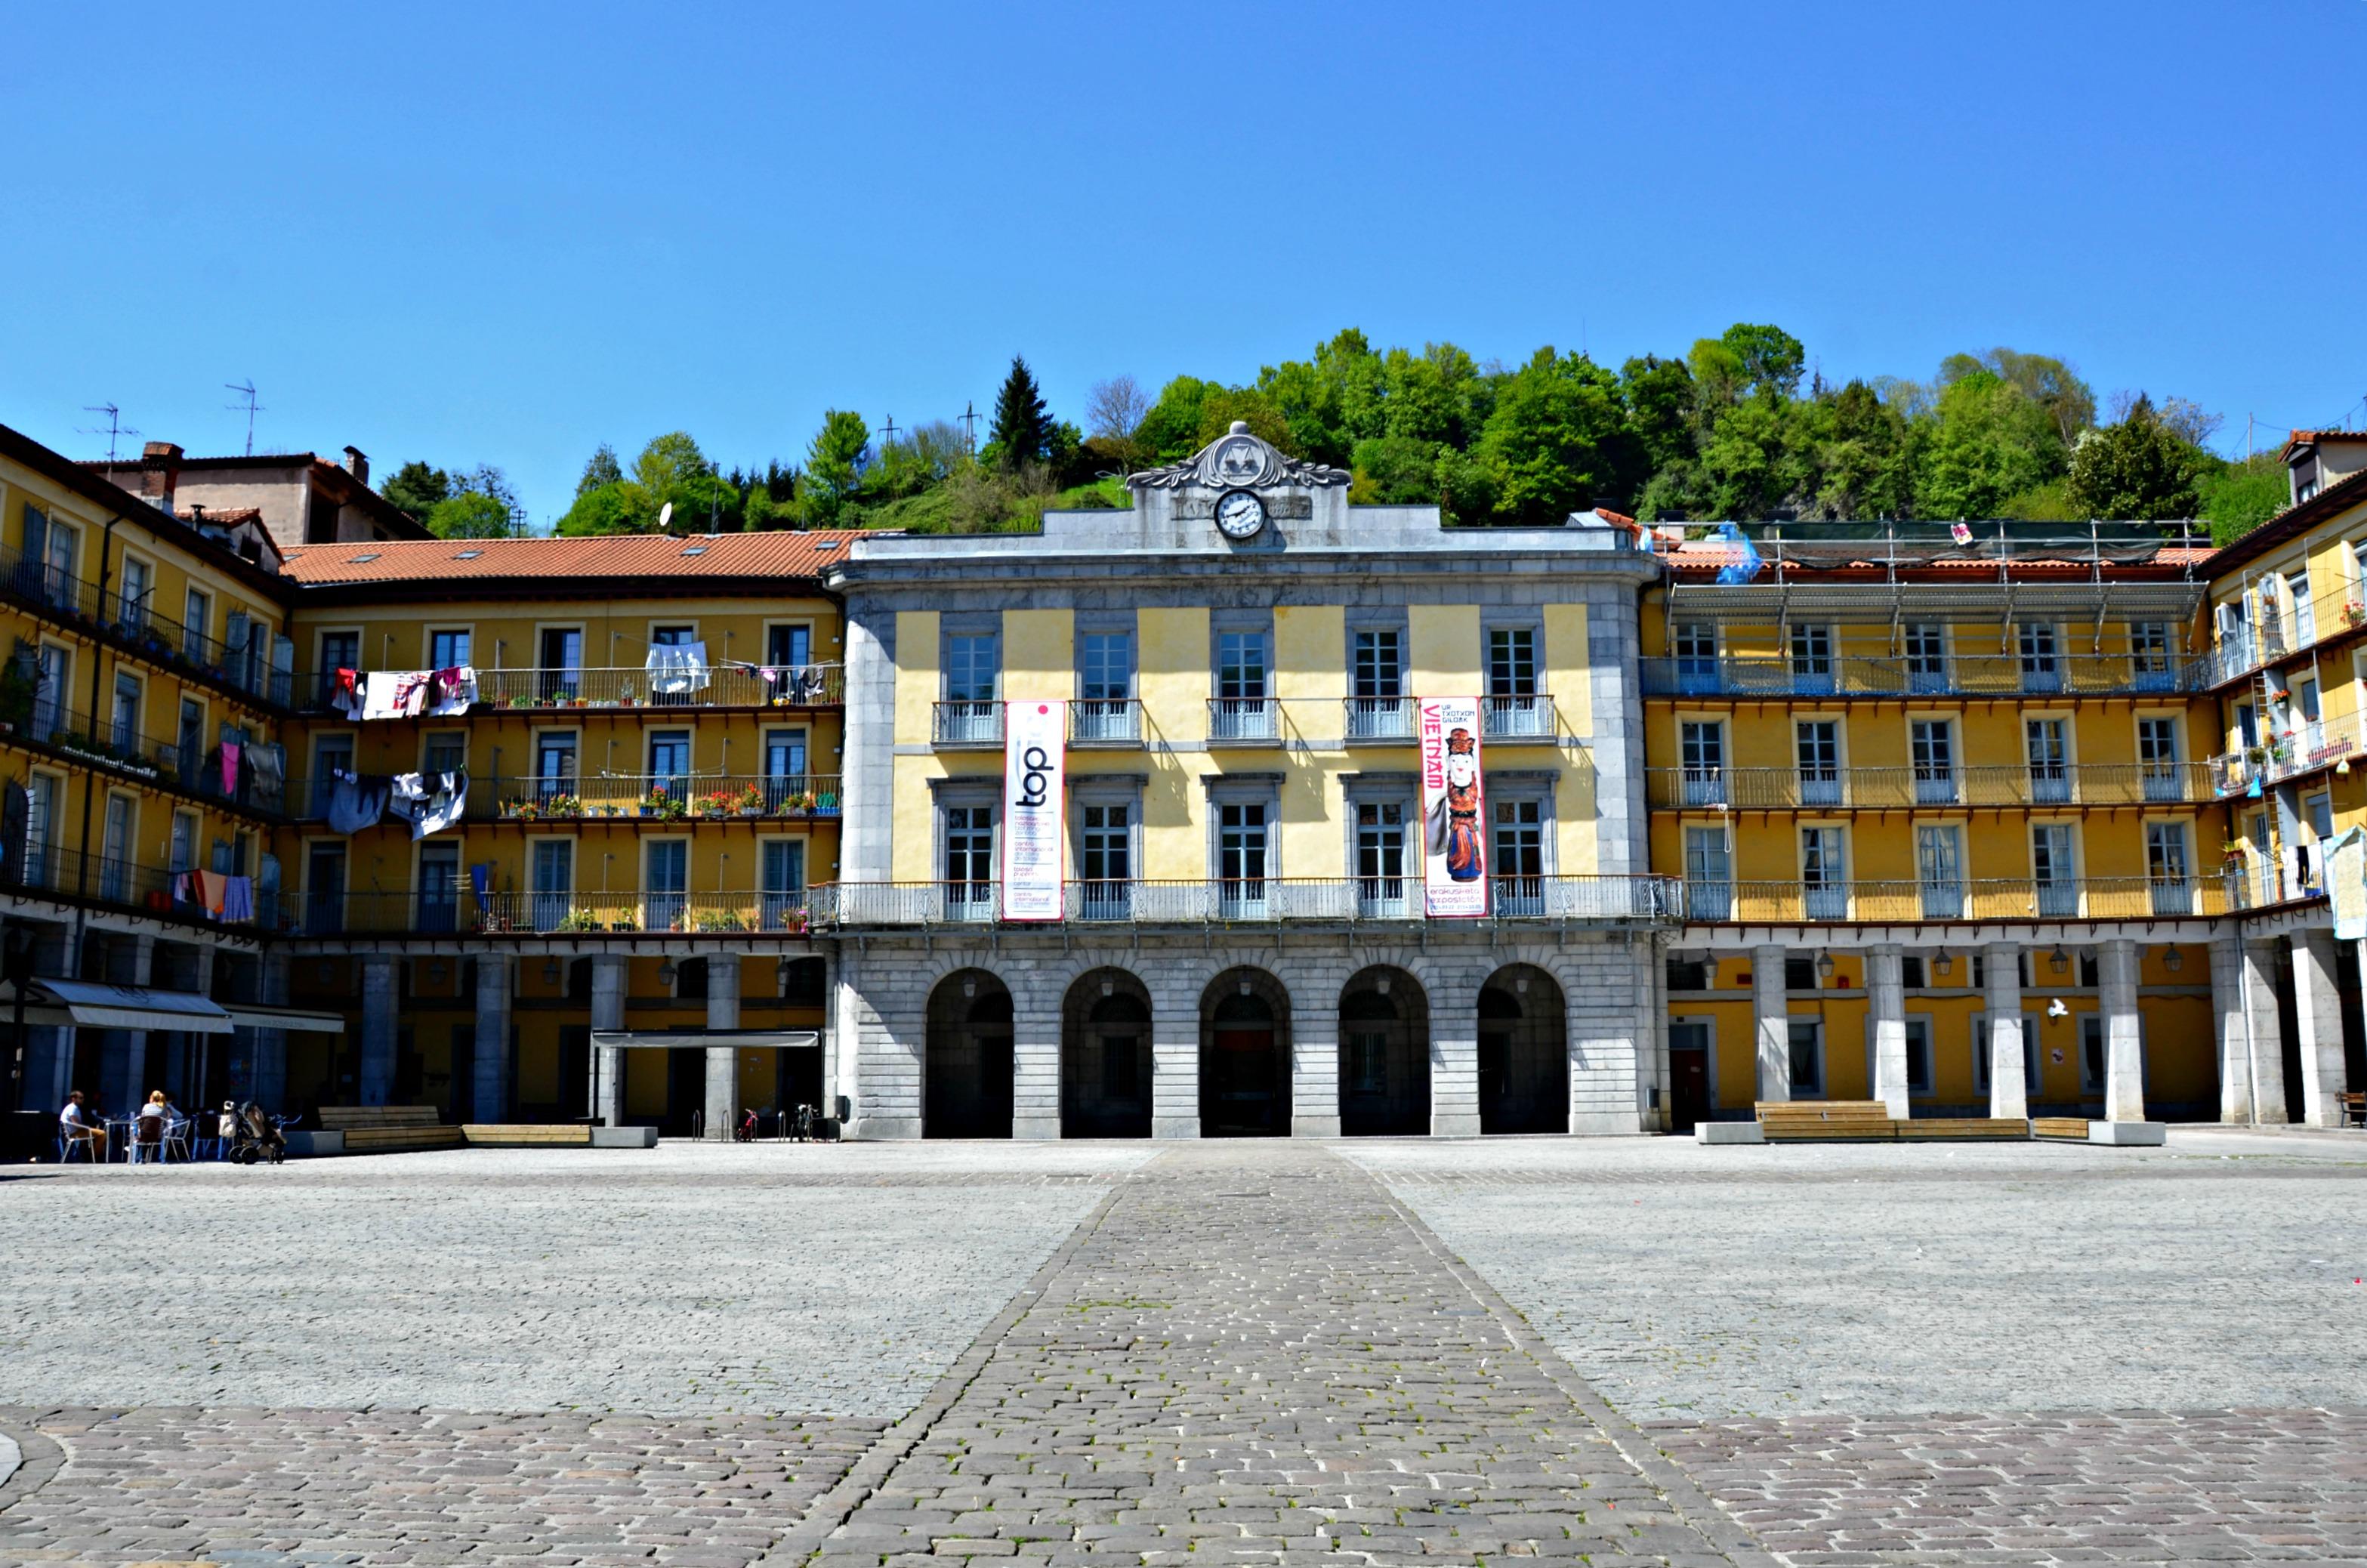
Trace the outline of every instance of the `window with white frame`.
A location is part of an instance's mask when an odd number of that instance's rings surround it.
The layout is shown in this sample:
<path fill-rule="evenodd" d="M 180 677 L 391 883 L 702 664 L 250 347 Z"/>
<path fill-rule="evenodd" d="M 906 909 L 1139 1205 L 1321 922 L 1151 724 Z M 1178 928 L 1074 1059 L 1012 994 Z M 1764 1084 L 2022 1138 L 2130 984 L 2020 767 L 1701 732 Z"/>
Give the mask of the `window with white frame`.
<path fill-rule="evenodd" d="M 1684 721 L 1680 722 L 1682 801 L 1684 805 L 1713 805 L 1726 802 L 1724 724 L 1716 721 Z"/>
<path fill-rule="evenodd" d="M 1910 756 L 1916 801 L 1920 804 L 1953 803 L 1958 796 L 1952 723 L 1945 719 L 1909 721 Z"/>
<path fill-rule="evenodd" d="M 2057 718 L 2036 718 L 2025 720 L 2026 757 L 2033 800 L 2043 801 L 2067 801 L 2071 797 L 2067 721 Z"/>
<path fill-rule="evenodd" d="M 1945 626 L 1938 622 L 1917 622 L 1903 627 L 1903 642 L 1909 690 L 1919 692 L 1933 692 L 1947 689 L 1949 676 Z"/>
<path fill-rule="evenodd" d="M 994 861 L 994 807 L 986 803 L 949 803 L 944 810 L 944 876 L 948 902 L 963 904 L 991 904 L 993 894 Z"/>
<path fill-rule="evenodd" d="M 466 629 L 439 629 L 429 631 L 427 667 L 436 670 L 448 669 L 470 664 L 471 632 Z"/>
<path fill-rule="evenodd" d="M 1829 920 L 1849 918 L 1849 893 L 1846 842 L 1843 830 L 1837 826 L 1810 826 L 1800 829 L 1800 863 L 1806 918 Z"/>
<path fill-rule="evenodd" d="M 806 881 L 806 844 L 799 839 L 764 839 L 760 846 L 760 923 L 763 929 L 776 930 L 788 928 L 803 908 Z"/>
<path fill-rule="evenodd" d="M 2051 691 L 2061 689 L 2062 667 L 2057 629 L 2052 623 L 2026 621 L 2017 627 L 2017 646 L 2023 687 L 2027 690 Z"/>
<path fill-rule="evenodd" d="M 2295 645 L 2305 644 L 2315 640 L 2316 634 L 2312 591 L 2307 570 L 2304 568 L 2290 574 L 2286 579 L 2287 592 L 2292 607 L 2292 615 Z"/>
<path fill-rule="evenodd" d="M 1795 722 L 1795 754 L 1800 803 L 1806 804 L 1839 804 L 1842 799 L 1840 748 L 1840 723 L 1833 720 L 1813 720 Z"/>
<path fill-rule="evenodd" d="M 128 553 L 122 558 L 117 597 L 119 624 L 127 630 L 136 631 L 143 626 L 153 585 L 153 569 L 147 562 Z"/>
<path fill-rule="evenodd" d="M 2073 845 L 2073 829 L 2069 824 L 2037 824 L 2032 827 L 2032 860 L 2037 914 L 2044 918 L 2067 918 L 2078 915 L 2078 895 Z"/>

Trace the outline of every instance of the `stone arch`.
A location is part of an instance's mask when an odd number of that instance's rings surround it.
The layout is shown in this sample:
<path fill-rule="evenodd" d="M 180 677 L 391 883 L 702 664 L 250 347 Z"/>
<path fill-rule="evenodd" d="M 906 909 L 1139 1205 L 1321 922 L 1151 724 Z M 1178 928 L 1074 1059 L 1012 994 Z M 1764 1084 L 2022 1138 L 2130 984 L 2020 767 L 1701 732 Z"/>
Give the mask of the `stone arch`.
<path fill-rule="evenodd" d="M 1151 1134 L 1153 1096 L 1152 998 L 1143 982 L 1126 969 L 1107 965 L 1085 971 L 1068 987 L 1062 1005 L 1060 1131 L 1063 1138 L 1104 1137 L 1147 1138 Z"/>
<path fill-rule="evenodd" d="M 1266 969 L 1239 965 L 1217 974 L 1205 988 L 1200 998 L 1200 1119 L 1203 1136 L 1287 1136 L 1291 1120 L 1291 1005 L 1287 988 Z"/>
<path fill-rule="evenodd" d="M 1338 1110 L 1342 1136 L 1427 1134 L 1431 1124 L 1431 1018 L 1426 987 L 1410 971 L 1393 964 L 1375 964 L 1358 971 L 1342 989 L 1338 1005 Z"/>
<path fill-rule="evenodd" d="M 945 976 L 931 992 L 926 1011 L 923 1070 L 923 1133 L 931 1138 L 1010 1138 L 1013 1131 L 1014 1069 L 1014 1004 L 1011 991 L 998 976 L 981 968 L 964 968 Z"/>
<path fill-rule="evenodd" d="M 1562 984 L 1539 965 L 1523 962 L 1499 967 L 1481 986 L 1478 1000 L 1479 1125 L 1483 1133 L 1567 1133 L 1569 1129 L 1569 1085 L 1566 1002 Z"/>

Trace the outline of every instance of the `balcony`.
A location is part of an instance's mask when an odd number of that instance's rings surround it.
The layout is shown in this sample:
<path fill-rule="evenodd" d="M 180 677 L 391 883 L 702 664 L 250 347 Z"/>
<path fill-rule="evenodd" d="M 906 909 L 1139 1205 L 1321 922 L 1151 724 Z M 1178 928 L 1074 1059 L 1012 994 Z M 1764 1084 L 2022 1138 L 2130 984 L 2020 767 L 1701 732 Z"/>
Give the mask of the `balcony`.
<path fill-rule="evenodd" d="M 981 747 L 1001 746 L 1003 739 L 1003 706 L 1000 700 L 980 701 L 964 700 L 960 701 L 938 701 L 933 705 L 932 742 L 941 747 Z"/>
<path fill-rule="evenodd" d="M 1553 699 L 1546 693 L 1531 694 L 1491 696 L 1482 699 L 1482 722 L 1485 738 L 1499 741 L 1544 741 L 1553 737 Z"/>
<path fill-rule="evenodd" d="M 1128 746 L 1141 744 L 1141 721 L 1139 701 L 1132 699 L 1078 699 L 1069 704 L 1070 741 L 1073 745 Z"/>
<path fill-rule="evenodd" d="M 87 716 L 38 699 L 18 704 L 13 714 L 0 710 L 0 739 L 63 761 L 83 765 L 130 780 L 213 804 L 265 814 L 279 814 L 285 805 L 285 782 L 277 761 L 260 768 L 251 762 L 236 770 L 232 789 L 221 787 L 220 747 L 183 746 L 143 739 L 136 731 L 93 721 Z"/>
<path fill-rule="evenodd" d="M 1641 690 L 1646 697 L 1832 698 L 2095 696 L 2167 693 L 2186 690 L 2198 665 L 2169 655 L 1954 655 L 1943 658 L 1833 656 L 1806 657 L 1652 657 L 1640 660 Z"/>
<path fill-rule="evenodd" d="M 571 776 L 504 776 L 471 778 L 462 820 L 470 822 L 571 823 L 615 821 L 674 824 L 742 821 L 767 826 L 841 817 L 840 776 L 801 773 L 797 775 L 612 775 L 586 778 Z M 297 819 L 315 821 L 327 817 L 335 780 L 315 778 L 293 781 L 289 793 Z"/>
<path fill-rule="evenodd" d="M 1654 810 L 1903 810 L 1915 808 L 2086 806 L 2200 803 L 2217 798 L 2213 763 L 2154 764 L 2000 764 L 1863 767 L 1648 768 L 1647 802 Z"/>
<path fill-rule="evenodd" d="M 680 676 L 654 673 L 641 667 L 478 669 L 478 702 L 471 714 L 518 710 L 596 709 L 814 709 L 838 706 L 844 703 L 844 669 L 838 663 L 774 667 L 774 678 L 766 680 L 759 668 L 735 664 L 709 665 L 705 685 L 697 689 L 660 690 L 660 686 L 678 683 Z M 296 686 L 306 710 L 329 710 L 335 691 L 334 671 L 308 672 Z"/>
<path fill-rule="evenodd" d="M 51 898 L 194 925 L 217 926 L 249 933 L 277 925 L 279 912 L 279 892 L 249 886 L 252 910 L 216 916 L 176 891 L 180 873 L 141 865 L 124 858 L 40 845 L 0 858 L 0 893 L 31 899 Z"/>
<path fill-rule="evenodd" d="M 2224 634 L 2216 647 L 2197 661 L 2192 686 L 2199 691 L 2211 691 L 2325 644 L 2349 640 L 2367 627 L 2367 589 L 2353 585 L 2349 602 L 2327 607 L 2322 615 L 2315 605 L 2305 617 L 2269 616 Z"/>
<path fill-rule="evenodd" d="M 1279 743 L 1279 700 L 1272 698 L 1221 698 L 1208 699 L 1209 744 L 1271 744 Z"/>
<path fill-rule="evenodd" d="M 2034 879 L 1981 879 L 1826 882 L 1695 880 L 1684 882 L 1679 901 L 1686 919 L 1692 922 L 1761 925 L 1840 923 L 1884 925 L 1941 922 L 2109 921 L 2222 915 L 2243 903 L 2225 881 L 2190 875 L 2182 878 Z"/>
<path fill-rule="evenodd" d="M 143 660 L 266 705 L 287 707 L 290 702 L 292 676 L 288 670 L 272 667 L 273 636 L 267 625 L 251 623 L 244 645 L 235 647 L 158 613 L 144 601 L 127 601 L 115 587 L 103 595 L 96 585 L 8 548 L 0 550 L 0 593 L 39 614 Z"/>
<path fill-rule="evenodd" d="M 1414 736 L 1413 718 L 1415 704 L 1412 699 L 1401 697 L 1352 697 L 1344 699 L 1344 736 L 1350 744 L 1396 743 L 1410 744 Z"/>
<path fill-rule="evenodd" d="M 474 891 L 465 881 L 398 890 L 313 890 L 300 900 L 300 917 L 291 934 L 311 937 L 458 934 L 471 937 L 665 935 L 698 936 L 800 935 L 808 928 L 808 892 L 803 889 L 707 892 L 656 891 L 588 892 Z"/>
<path fill-rule="evenodd" d="M 2215 797 L 2225 798 L 2248 792 L 2256 783 L 2266 787 L 2339 767 L 2363 753 L 2358 721 L 2303 722 L 2267 738 L 2262 744 L 2219 755 L 2205 764 Z"/>
<path fill-rule="evenodd" d="M 1183 925 L 1422 921 L 1422 885 L 1417 878 L 1238 879 L 1070 881 L 1064 888 L 1064 919 L 1084 924 Z M 1658 876 L 1541 876 L 1497 879 L 1492 918 L 1604 922 L 1659 922 L 1673 918 L 1678 909 L 1675 880 Z M 999 918 L 995 883 L 934 882 L 825 884 L 810 891 L 815 926 L 836 928 L 987 924 Z"/>

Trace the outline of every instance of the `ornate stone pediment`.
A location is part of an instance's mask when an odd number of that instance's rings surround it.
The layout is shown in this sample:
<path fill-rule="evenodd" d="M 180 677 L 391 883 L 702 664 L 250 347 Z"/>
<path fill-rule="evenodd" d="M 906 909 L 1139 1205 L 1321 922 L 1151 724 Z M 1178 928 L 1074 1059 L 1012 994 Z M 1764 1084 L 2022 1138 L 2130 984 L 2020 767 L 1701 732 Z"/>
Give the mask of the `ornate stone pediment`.
<path fill-rule="evenodd" d="M 1128 476 L 1128 487 L 1147 489 L 1206 488 L 1211 490 L 1345 486 L 1352 477 L 1346 471 L 1286 457 L 1271 444 L 1251 433 L 1245 422 L 1235 421 L 1228 433 L 1185 462 Z"/>

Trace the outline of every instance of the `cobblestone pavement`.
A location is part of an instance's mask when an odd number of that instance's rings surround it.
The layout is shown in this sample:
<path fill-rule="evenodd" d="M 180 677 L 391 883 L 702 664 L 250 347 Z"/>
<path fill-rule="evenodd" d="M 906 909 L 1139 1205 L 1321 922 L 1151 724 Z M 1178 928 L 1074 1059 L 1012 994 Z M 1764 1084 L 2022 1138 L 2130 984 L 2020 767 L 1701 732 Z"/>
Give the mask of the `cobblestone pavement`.
<path fill-rule="evenodd" d="M 684 1145 L 651 1151 L 471 1151 L 302 1162 L 258 1171 L 225 1165 L 75 1168 L 64 1175 L 0 1180 L 0 1257 L 42 1261 L 0 1272 L 0 1402 L 112 1401 L 158 1405 L 836 1415 L 900 1418 L 1120 1176 L 1154 1153 L 1148 1146 Z"/>
<path fill-rule="evenodd" d="M 976 1556 L 1027 1564 L 1469 1562 L 1505 1555 L 1608 1562 L 1709 1562 L 1757 1555 L 1699 1494 L 1552 1360 L 1508 1312 L 1352 1165 L 1304 1144 L 1229 1144 L 1178 1147 L 1134 1176 L 1070 1245 L 947 1406 L 888 1446 L 893 1467 L 853 1483 L 860 1506 L 820 1543 L 825 1562 L 901 1565 Z"/>

